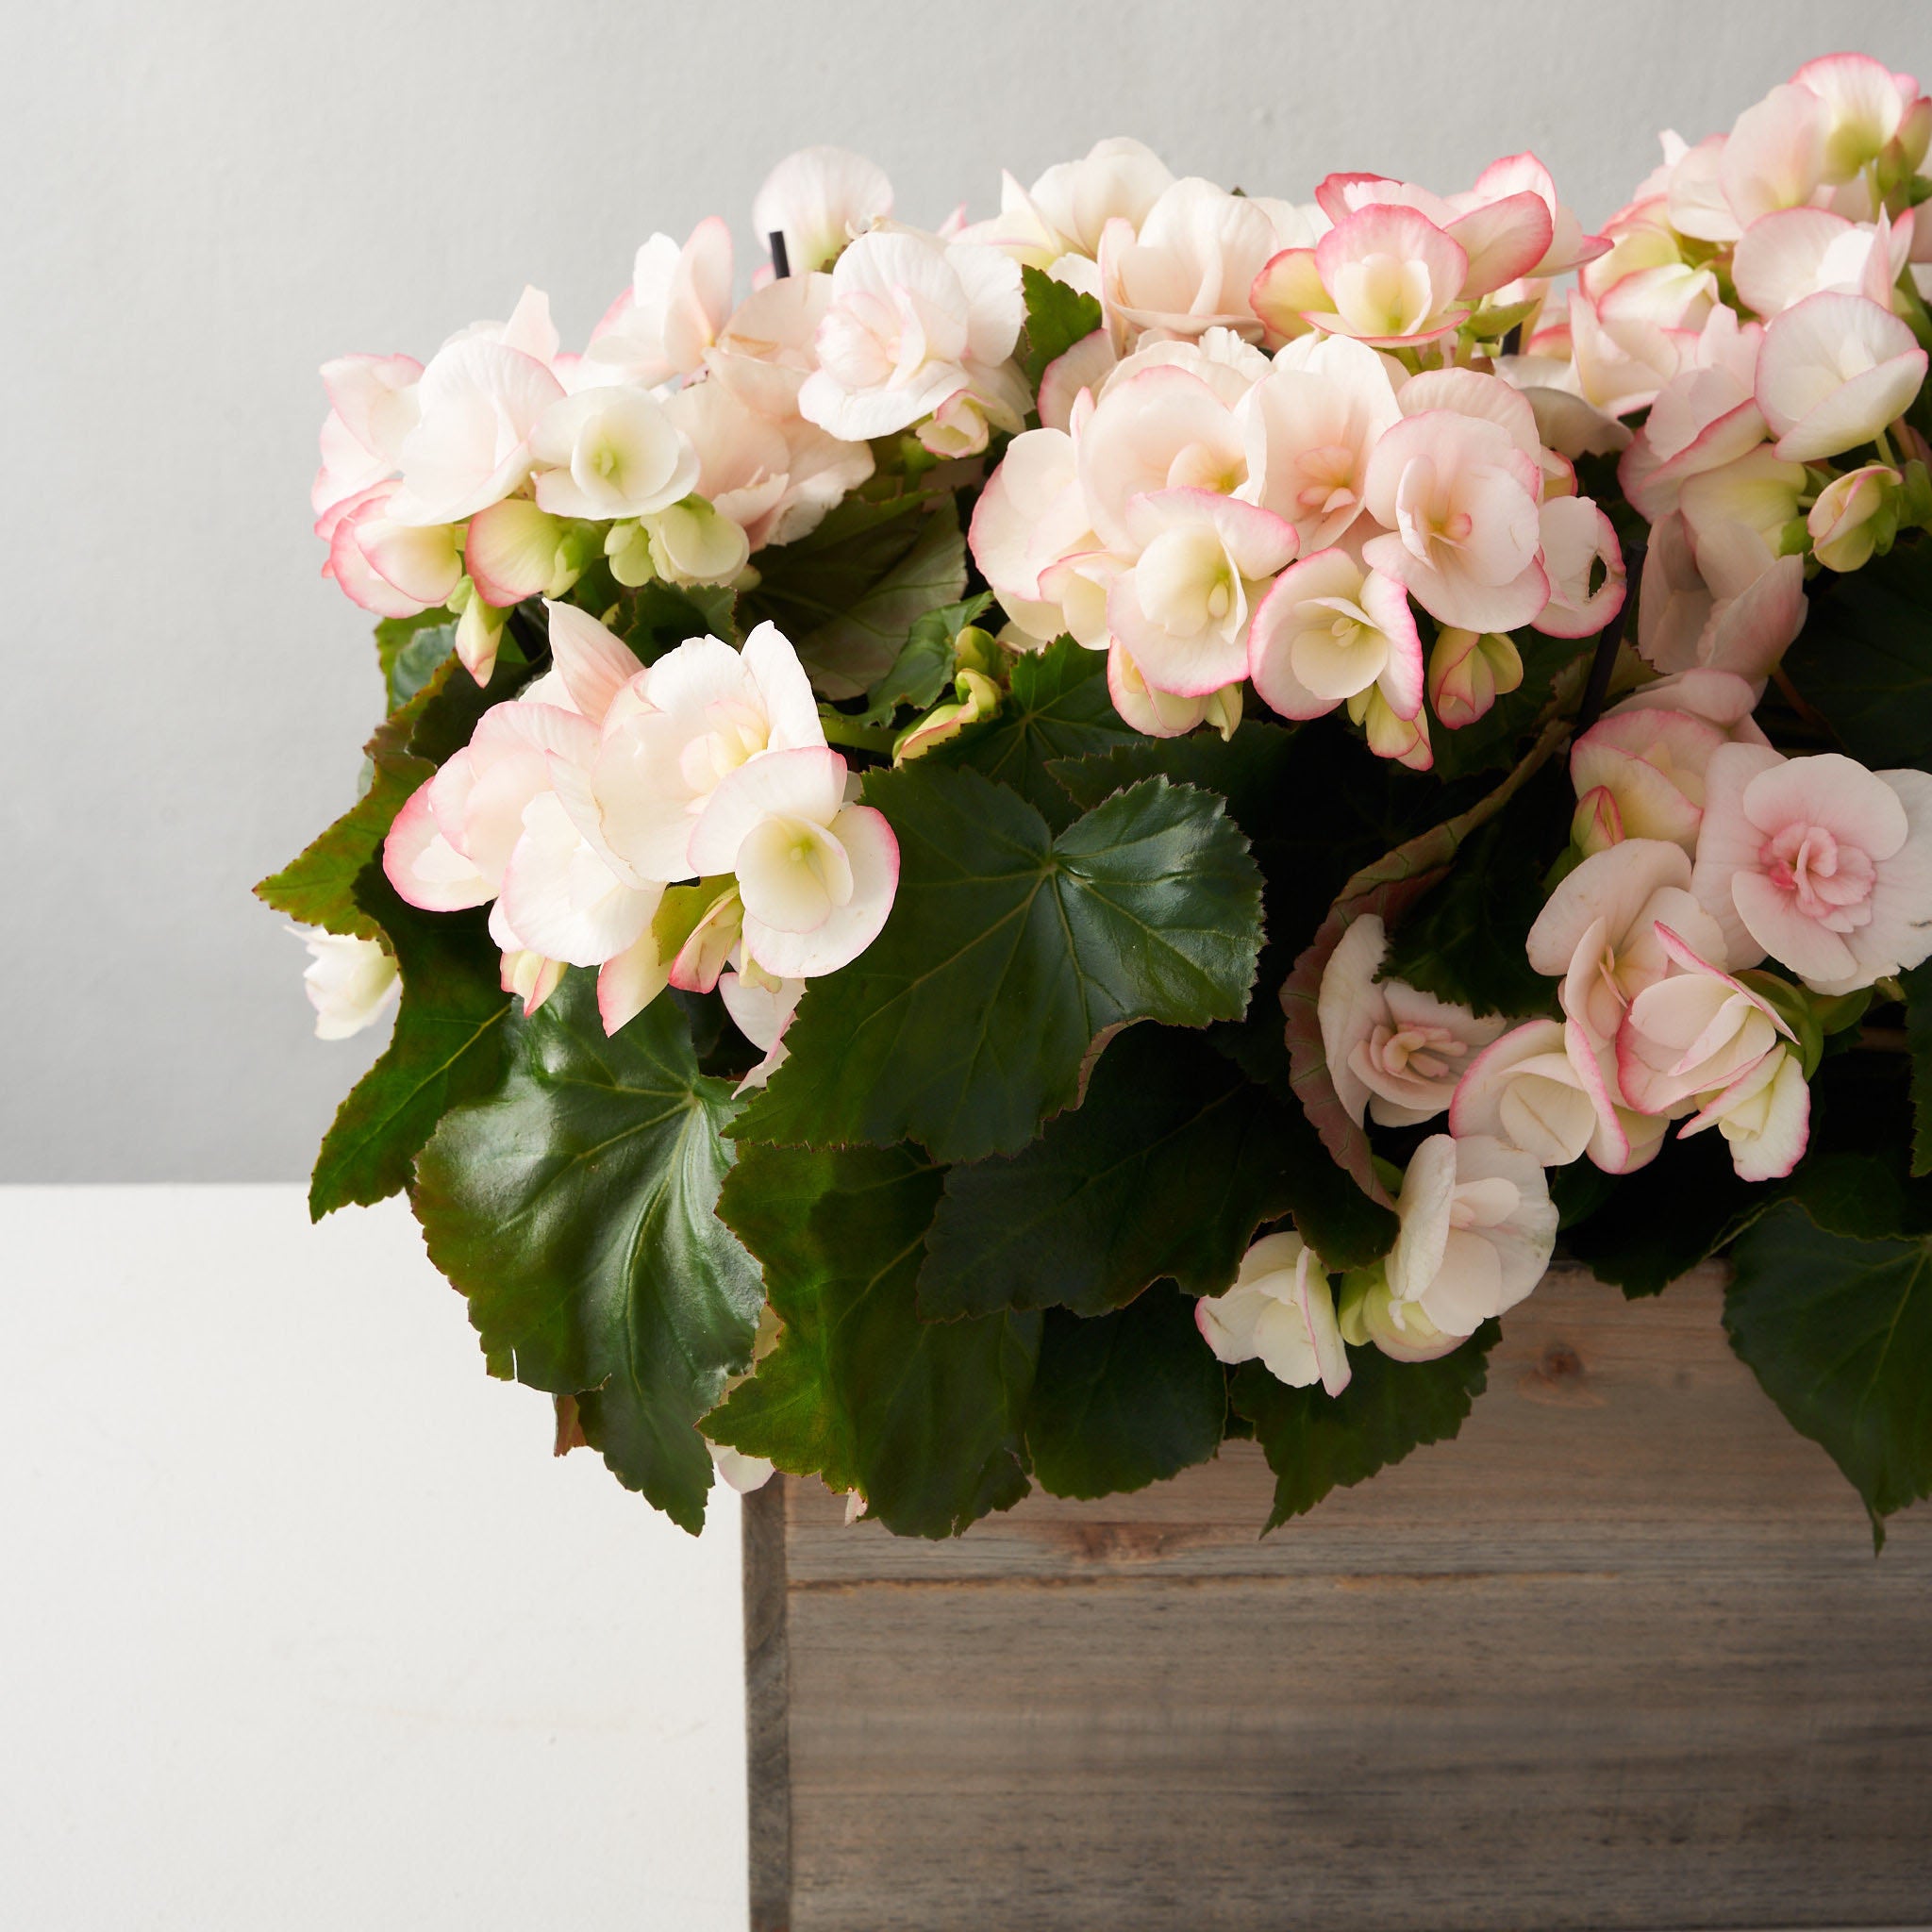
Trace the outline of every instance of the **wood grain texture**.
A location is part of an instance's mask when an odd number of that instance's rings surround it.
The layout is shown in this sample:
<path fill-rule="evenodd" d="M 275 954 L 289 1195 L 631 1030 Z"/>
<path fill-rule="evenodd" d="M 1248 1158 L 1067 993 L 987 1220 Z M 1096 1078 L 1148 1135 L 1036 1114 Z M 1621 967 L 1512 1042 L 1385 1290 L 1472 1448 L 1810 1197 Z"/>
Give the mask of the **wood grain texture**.
<path fill-rule="evenodd" d="M 755 1897 L 768 1777 L 788 1779 L 789 1909 L 755 1923 L 815 1932 L 912 1932 L 928 1927 L 1486 1932 L 1490 1929 L 1923 1926 L 1932 1913 L 1932 1509 L 1898 1518 L 1878 1561 L 1859 1502 L 1819 1448 L 1790 1431 L 1724 1341 L 1719 1272 L 1707 1269 L 1647 1304 L 1560 1271 L 1507 1320 L 1484 1395 L 1465 1430 L 1260 1541 L 1273 1480 L 1251 1444 L 1143 1493 L 1077 1504 L 1037 1494 L 954 1543 L 908 1542 L 859 1524 L 816 1483 L 774 1482 L 760 1507 L 783 1538 L 746 1541 L 766 1591 L 781 1576 L 788 1694 L 781 1724 L 756 1660 L 749 1692 L 787 1748 L 753 1757 Z"/>

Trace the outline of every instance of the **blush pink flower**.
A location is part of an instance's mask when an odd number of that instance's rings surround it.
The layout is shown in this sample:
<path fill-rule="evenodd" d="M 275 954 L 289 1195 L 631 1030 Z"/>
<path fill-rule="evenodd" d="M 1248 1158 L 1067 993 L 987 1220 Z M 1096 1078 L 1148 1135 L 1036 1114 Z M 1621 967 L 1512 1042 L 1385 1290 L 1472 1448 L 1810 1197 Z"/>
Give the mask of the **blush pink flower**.
<path fill-rule="evenodd" d="M 1864 296 L 1827 291 L 1808 296 L 1775 318 L 1767 328 L 1757 372 L 1756 400 L 1777 441 L 1777 454 L 1789 461 L 1807 462 L 1837 455 L 1874 439 L 1910 405 L 1925 377 L 1928 358 L 1903 320 Z"/>
<path fill-rule="evenodd" d="M 824 746 L 809 746 L 750 758 L 722 779 L 712 791 L 690 838 L 690 861 L 703 875 L 736 874 L 742 904 L 742 954 L 771 978 L 799 978 L 830 973 L 853 959 L 876 937 L 891 908 L 899 873 L 899 846 L 883 813 L 845 801 L 847 768 L 842 757 Z"/>
<path fill-rule="evenodd" d="M 1337 547 L 1306 558 L 1282 572 L 1256 612 L 1248 642 L 1247 671 L 1259 696 L 1278 714 L 1297 721 L 1319 717 L 1372 688 L 1378 689 L 1390 709 L 1401 719 L 1414 719 L 1424 703 L 1424 669 L 1420 636 L 1402 584 L 1373 570 L 1365 571 L 1346 550 Z"/>
<path fill-rule="evenodd" d="M 1485 1136 L 1457 1139 L 1445 1134 L 1425 1139 L 1410 1160 L 1396 1205 L 1401 1225 L 1386 1263 L 1391 1315 L 1399 1327 L 1411 1311 L 1443 1336 L 1465 1336 L 1526 1297 L 1541 1278 L 1553 1252 L 1558 1217 L 1541 1167 L 1530 1156 Z"/>
<path fill-rule="evenodd" d="M 1654 1158 L 1662 1142 L 1666 1123 L 1649 1120 L 1628 1106 L 1581 1026 L 1574 1021 L 1538 1020 L 1525 1023 L 1500 1037 L 1471 1061 L 1457 1086 L 1449 1109 L 1449 1129 L 1457 1139 L 1487 1135 L 1524 1152 L 1544 1167 L 1566 1165 L 1586 1155 L 1600 1170 L 1613 1174 L 1633 1172 Z"/>
<path fill-rule="evenodd" d="M 670 235 L 656 233 L 637 251 L 631 286 L 612 305 L 592 332 L 579 368 L 579 381 L 653 386 L 700 370 L 732 310 L 733 252 L 729 227 L 715 215 L 700 223 L 681 247 Z"/>
<path fill-rule="evenodd" d="M 1874 773 L 1836 753 L 1786 759 L 1770 747 L 1743 744 L 1722 747 L 1707 769 L 1705 819 L 1691 891 L 1724 934 L 1724 963 L 1738 969 L 1772 956 L 1822 993 L 1848 993 L 1916 965 L 1932 954 L 1932 775 L 1909 770 Z"/>
<path fill-rule="evenodd" d="M 1261 328 L 1250 301 L 1250 288 L 1263 265 L 1283 244 L 1273 211 L 1258 199 L 1233 195 L 1204 179 L 1191 177 L 1175 181 L 1162 192 L 1137 225 L 1126 218 L 1108 221 L 1102 230 L 1098 251 L 1100 300 L 1118 342 L 1130 331 L 1160 330 L 1176 337 L 1194 337 L 1217 325 L 1257 336 Z"/>
<path fill-rule="evenodd" d="M 1324 968 L 1318 997 L 1318 1013 L 1328 1072 L 1343 1107 L 1359 1125 L 1366 1111 L 1382 1126 L 1416 1125 L 1445 1110 L 1470 1058 L 1495 1039 L 1507 1024 L 1500 1017 L 1478 1020 L 1468 1008 L 1438 999 L 1397 979 L 1377 979 L 1389 947 L 1384 923 L 1375 915 L 1363 915 L 1349 924 Z"/>
<path fill-rule="evenodd" d="M 1668 675 L 1698 669 L 1727 671 L 1757 684 L 1767 677 L 1801 629 L 1807 614 L 1802 556 L 1775 556 L 1758 532 L 1740 521 L 1723 522 L 1694 538 L 1683 512 L 1677 510 L 1653 525 L 1639 603 L 1638 651 L 1654 668 Z"/>
<path fill-rule="evenodd" d="M 776 232 L 784 236 L 791 278 L 829 267 L 852 240 L 892 213 L 893 192 L 889 179 L 874 163 L 848 150 L 823 144 L 800 150 L 777 163 L 762 184 L 753 203 L 753 225 L 761 242 Z"/>
<path fill-rule="evenodd" d="M 1549 583 L 1540 559 L 1540 461 L 1501 423 L 1441 407 L 1408 415 L 1382 435 L 1370 459 L 1364 493 L 1367 509 L 1388 533 L 1369 539 L 1361 550 L 1366 563 L 1401 583 L 1440 623 L 1480 632 L 1510 630 L 1533 621 L 1548 602 Z M 1512 399 L 1534 426 L 1528 406 L 1495 378 L 1480 377 Z"/>
<path fill-rule="evenodd" d="M 1352 1378 L 1346 1352 L 1338 1327 L 1332 1291 L 1323 1263 L 1296 1232 L 1284 1230 L 1254 1243 L 1243 1257 L 1235 1283 L 1221 1296 L 1200 1298 L 1195 1305 L 1196 1326 L 1217 1358 L 1229 1365 L 1258 1358 L 1272 1375 L 1290 1387 L 1307 1387 L 1319 1381 L 1330 1396 L 1340 1395 Z"/>
<path fill-rule="evenodd" d="M 1562 980 L 1559 996 L 1564 1014 L 1582 1027 L 1593 1053 L 1609 1055 L 1632 997 L 1667 972 L 1670 960 L 1657 931 L 1659 921 L 1689 936 L 1706 957 L 1725 960 L 1724 930 L 1691 893 L 1692 863 L 1680 845 L 1651 839 L 1626 839 L 1583 860 L 1560 881 L 1526 937 L 1527 958 L 1534 971 Z"/>

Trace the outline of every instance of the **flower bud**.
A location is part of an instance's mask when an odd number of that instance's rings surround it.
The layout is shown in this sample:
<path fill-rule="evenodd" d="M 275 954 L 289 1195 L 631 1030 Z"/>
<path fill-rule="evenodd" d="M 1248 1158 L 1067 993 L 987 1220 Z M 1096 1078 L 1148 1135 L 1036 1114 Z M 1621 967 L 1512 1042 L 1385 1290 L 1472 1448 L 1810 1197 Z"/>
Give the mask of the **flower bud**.
<path fill-rule="evenodd" d="M 604 548 L 613 576 L 619 584 L 628 589 L 637 589 L 651 581 L 657 574 L 653 562 L 649 536 L 638 522 L 613 522 L 605 534 Z"/>
<path fill-rule="evenodd" d="M 455 653 L 479 686 L 490 683 L 508 612 L 490 606 L 481 595 L 473 593 L 466 598 L 458 625 L 455 641 Z"/>
<path fill-rule="evenodd" d="M 1431 652 L 1427 675 L 1427 691 L 1438 721 L 1453 731 L 1477 722 L 1491 708 L 1498 695 L 1515 691 L 1523 681 L 1521 656 L 1509 636 L 1451 627 L 1441 630 Z"/>
<path fill-rule="evenodd" d="M 1614 794 L 1607 786 L 1599 785 L 1589 790 L 1579 800 L 1572 821 L 1571 834 L 1573 844 L 1580 858 L 1590 858 L 1622 841 L 1624 835 L 1621 812 Z"/>
<path fill-rule="evenodd" d="M 1377 1261 L 1344 1275 L 1338 1315 L 1338 1328 L 1344 1342 L 1352 1346 L 1372 1345 L 1393 1359 L 1408 1362 L 1429 1361 L 1451 1352 L 1468 1338 L 1443 1333 L 1412 1302 L 1396 1309 L 1383 1261 Z"/>
<path fill-rule="evenodd" d="M 955 678 L 955 700 L 942 704 L 904 729 L 894 741 L 893 761 L 896 766 L 918 757 L 933 746 L 958 735 L 968 725 L 997 714 L 1001 701 L 1000 688 L 980 672 L 962 668 Z"/>
<path fill-rule="evenodd" d="M 1819 561 L 1836 572 L 1850 572 L 1860 568 L 1874 555 L 1889 551 L 1897 529 L 1903 480 L 1891 467 L 1875 463 L 1836 477 L 1816 499 L 1806 523 Z"/>
<path fill-rule="evenodd" d="M 1215 729 L 1225 742 L 1231 740 L 1243 716 L 1244 686 L 1236 682 L 1212 693 L 1206 701 L 1204 721 Z"/>
<path fill-rule="evenodd" d="M 651 563 L 658 575 L 680 584 L 729 584 L 748 560 L 749 545 L 743 528 L 700 496 L 691 495 L 641 522 L 649 534 Z"/>
<path fill-rule="evenodd" d="M 1425 771 L 1434 767 L 1426 714 L 1420 708 L 1413 718 L 1404 719 L 1394 712 L 1375 684 L 1345 701 L 1350 718 L 1363 727 L 1370 750 L 1377 757 L 1393 759 L 1415 771 Z"/>
<path fill-rule="evenodd" d="M 315 1037 L 328 1041 L 348 1038 L 375 1023 L 397 993 L 399 983 L 396 962 L 376 940 L 288 927 L 307 947 L 311 959 L 304 974 L 305 990 L 316 1015 Z"/>
<path fill-rule="evenodd" d="M 997 671 L 1000 655 L 998 642 L 989 632 L 975 625 L 968 625 L 960 629 L 954 641 L 955 667 L 962 671 L 972 671 L 991 675 Z"/>

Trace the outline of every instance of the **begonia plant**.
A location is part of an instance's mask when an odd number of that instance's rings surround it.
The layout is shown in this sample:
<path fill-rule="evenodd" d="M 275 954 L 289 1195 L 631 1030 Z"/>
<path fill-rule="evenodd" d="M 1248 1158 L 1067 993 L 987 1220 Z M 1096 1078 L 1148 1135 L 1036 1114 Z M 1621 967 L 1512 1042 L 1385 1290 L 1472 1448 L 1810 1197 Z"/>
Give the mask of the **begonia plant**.
<path fill-rule="evenodd" d="M 308 933 L 318 1033 L 341 1038 L 397 1005 L 388 1049 L 343 1104 L 313 1172 L 313 1213 L 408 1191 L 432 1258 L 464 1295 L 490 1371 L 554 1396 L 558 1448 L 588 1442 L 623 1481 L 694 1529 L 713 1480 L 814 1474 L 896 1533 L 954 1534 L 1028 1491 L 1088 1497 L 1152 1483 L 1252 1436 L 1277 1481 L 1271 1527 L 1461 1424 L 1505 1317 L 1565 1254 L 1635 1297 L 1723 1256 L 1730 1341 L 1794 1424 L 1824 1444 L 1881 1522 L 1932 1487 L 1932 99 L 1874 59 L 1811 61 L 1720 135 L 1684 142 L 1591 233 L 1530 154 L 1500 159 L 1461 192 L 1337 172 L 1303 204 L 1181 177 L 1128 139 L 1002 188 L 997 214 L 909 226 L 877 167 L 832 147 L 782 161 L 756 199 L 759 261 L 742 295 L 727 225 L 654 237 L 581 350 L 568 350 L 536 291 L 436 350 L 333 360 L 313 504 L 328 577 L 373 617 L 387 698 L 351 808 L 259 892 Z"/>

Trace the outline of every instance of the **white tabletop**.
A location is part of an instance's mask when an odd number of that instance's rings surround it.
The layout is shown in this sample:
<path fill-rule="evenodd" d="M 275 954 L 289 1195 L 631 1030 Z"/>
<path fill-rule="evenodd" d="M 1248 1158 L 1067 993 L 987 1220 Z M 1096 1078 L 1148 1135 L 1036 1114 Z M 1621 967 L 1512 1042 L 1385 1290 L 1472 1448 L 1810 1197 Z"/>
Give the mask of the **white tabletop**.
<path fill-rule="evenodd" d="M 588 1451 L 553 1460 L 548 1399 L 487 1378 L 461 1301 L 430 1268 L 401 1203 L 309 1224 L 292 1187 L 0 1189 L 0 1863 L 8 1924 L 43 1932 L 307 1932 L 742 1927 L 745 1911 L 741 1641 L 736 1498 L 719 1491 L 706 1536 L 693 1541 L 621 1488 Z"/>

